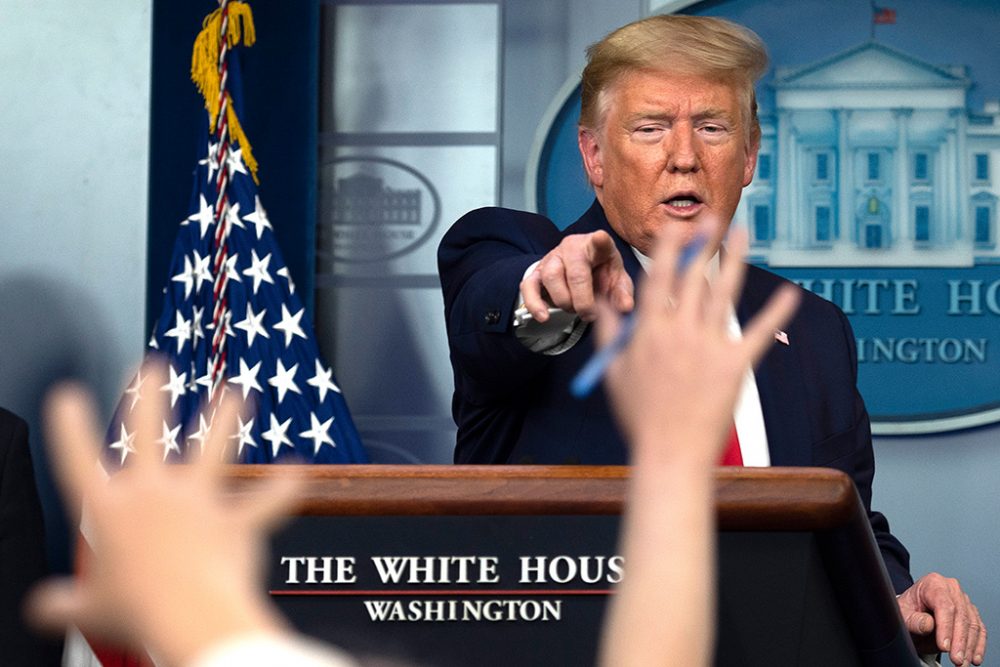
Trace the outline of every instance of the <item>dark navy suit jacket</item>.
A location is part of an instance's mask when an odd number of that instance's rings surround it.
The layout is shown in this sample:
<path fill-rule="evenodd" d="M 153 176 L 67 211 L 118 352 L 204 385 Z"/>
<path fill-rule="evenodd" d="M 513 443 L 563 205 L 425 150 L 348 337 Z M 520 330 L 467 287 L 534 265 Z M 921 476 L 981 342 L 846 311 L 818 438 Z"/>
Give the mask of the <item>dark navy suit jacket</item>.
<path fill-rule="evenodd" d="M 464 216 L 444 235 L 438 255 L 455 388 L 452 413 L 458 426 L 456 463 L 627 464 L 627 451 L 601 389 L 582 402 L 569 394 L 570 380 L 595 350 L 589 329 L 573 348 L 561 355 L 549 356 L 530 352 L 512 334 L 512 320 L 522 276 L 527 267 L 557 245 L 564 235 L 605 230 L 614 238 L 629 273 L 641 290 L 642 269 L 630 247 L 611 229 L 598 203 L 565 231 L 559 231 L 546 217 L 500 208 L 479 209 Z M 797 314 L 786 330 L 790 345 L 774 344 L 755 372 L 772 462 L 775 466 L 820 466 L 844 470 L 856 483 L 896 592 L 900 592 L 911 585 L 907 551 L 891 533 L 884 517 L 870 510 L 874 462 L 868 414 L 856 387 L 856 349 L 853 334 L 845 316 L 836 306 L 806 291 Z M 745 325 L 784 279 L 751 265 L 737 310 L 738 321 Z"/>

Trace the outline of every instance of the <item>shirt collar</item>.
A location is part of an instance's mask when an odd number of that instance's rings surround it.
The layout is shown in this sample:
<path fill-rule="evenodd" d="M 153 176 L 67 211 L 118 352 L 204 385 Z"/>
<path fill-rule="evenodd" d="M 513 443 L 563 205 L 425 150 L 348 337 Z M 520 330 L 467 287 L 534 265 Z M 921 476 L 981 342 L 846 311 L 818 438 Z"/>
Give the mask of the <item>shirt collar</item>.
<path fill-rule="evenodd" d="M 717 251 L 710 259 L 705 269 L 705 275 L 710 284 L 716 279 L 719 273 L 720 265 L 720 253 Z M 653 259 L 645 255 L 631 245 L 630 247 L 640 264 L 643 270 L 647 273 L 652 265 Z"/>

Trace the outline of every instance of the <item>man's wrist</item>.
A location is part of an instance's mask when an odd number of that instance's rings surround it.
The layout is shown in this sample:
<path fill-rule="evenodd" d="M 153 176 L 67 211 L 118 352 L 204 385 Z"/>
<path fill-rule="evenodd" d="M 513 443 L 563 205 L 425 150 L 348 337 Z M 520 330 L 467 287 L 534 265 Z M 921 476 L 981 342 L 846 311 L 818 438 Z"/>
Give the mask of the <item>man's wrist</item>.
<path fill-rule="evenodd" d="M 575 314 L 550 306 L 549 311 L 549 319 L 544 322 L 537 322 L 525 305 L 523 292 L 518 293 L 518 305 L 513 314 L 512 325 L 516 339 L 532 352 L 551 356 L 561 354 L 574 346 L 586 331 L 587 325 Z M 522 280 L 532 273 L 540 262 L 536 261 L 526 268 Z"/>

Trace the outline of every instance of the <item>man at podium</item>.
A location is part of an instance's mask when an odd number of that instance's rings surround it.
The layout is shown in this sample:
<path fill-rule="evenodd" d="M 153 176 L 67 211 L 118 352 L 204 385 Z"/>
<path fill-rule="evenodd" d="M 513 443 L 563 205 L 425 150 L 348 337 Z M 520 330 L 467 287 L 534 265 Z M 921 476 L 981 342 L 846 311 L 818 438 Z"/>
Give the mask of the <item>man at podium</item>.
<path fill-rule="evenodd" d="M 570 381 L 595 351 L 593 327 L 597 299 L 606 299 L 622 314 L 634 309 L 636 286 L 649 267 L 653 241 L 663 227 L 680 228 L 689 240 L 707 218 L 725 222 L 708 244 L 718 250 L 743 192 L 753 177 L 761 138 L 753 84 L 767 68 L 767 54 L 758 36 L 745 28 L 716 18 L 658 15 L 621 27 L 590 48 L 581 84 L 582 104 L 578 140 L 584 168 L 597 197 L 590 209 L 564 232 L 540 215 L 498 208 L 478 209 L 461 218 L 442 239 L 438 257 L 455 385 L 453 414 L 458 427 L 456 463 L 625 464 L 627 450 L 600 388 L 581 400 L 569 394 Z M 956 581 L 932 573 L 913 583 L 907 551 L 890 532 L 885 516 L 870 510 L 874 461 L 868 415 L 856 387 L 857 358 L 853 334 L 844 314 L 833 304 L 804 291 L 797 315 L 774 339 L 755 373 L 747 372 L 734 412 L 727 461 L 748 466 L 820 466 L 841 469 L 855 481 L 908 627 L 923 652 L 950 651 L 953 663 L 982 662 L 966 638 L 985 636 L 979 615 Z M 757 267 L 748 267 L 744 291 L 728 317 L 734 337 L 785 281 Z"/>

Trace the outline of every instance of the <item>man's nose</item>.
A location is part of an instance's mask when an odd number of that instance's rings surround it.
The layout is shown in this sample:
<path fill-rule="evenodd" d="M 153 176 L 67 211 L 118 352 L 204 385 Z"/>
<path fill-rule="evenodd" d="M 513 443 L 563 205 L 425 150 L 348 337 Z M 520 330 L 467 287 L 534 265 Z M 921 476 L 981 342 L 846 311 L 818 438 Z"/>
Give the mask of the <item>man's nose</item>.
<path fill-rule="evenodd" d="M 678 172 L 694 172 L 700 168 L 695 142 L 694 129 L 683 125 L 677 125 L 672 129 L 667 147 L 667 170 Z"/>

